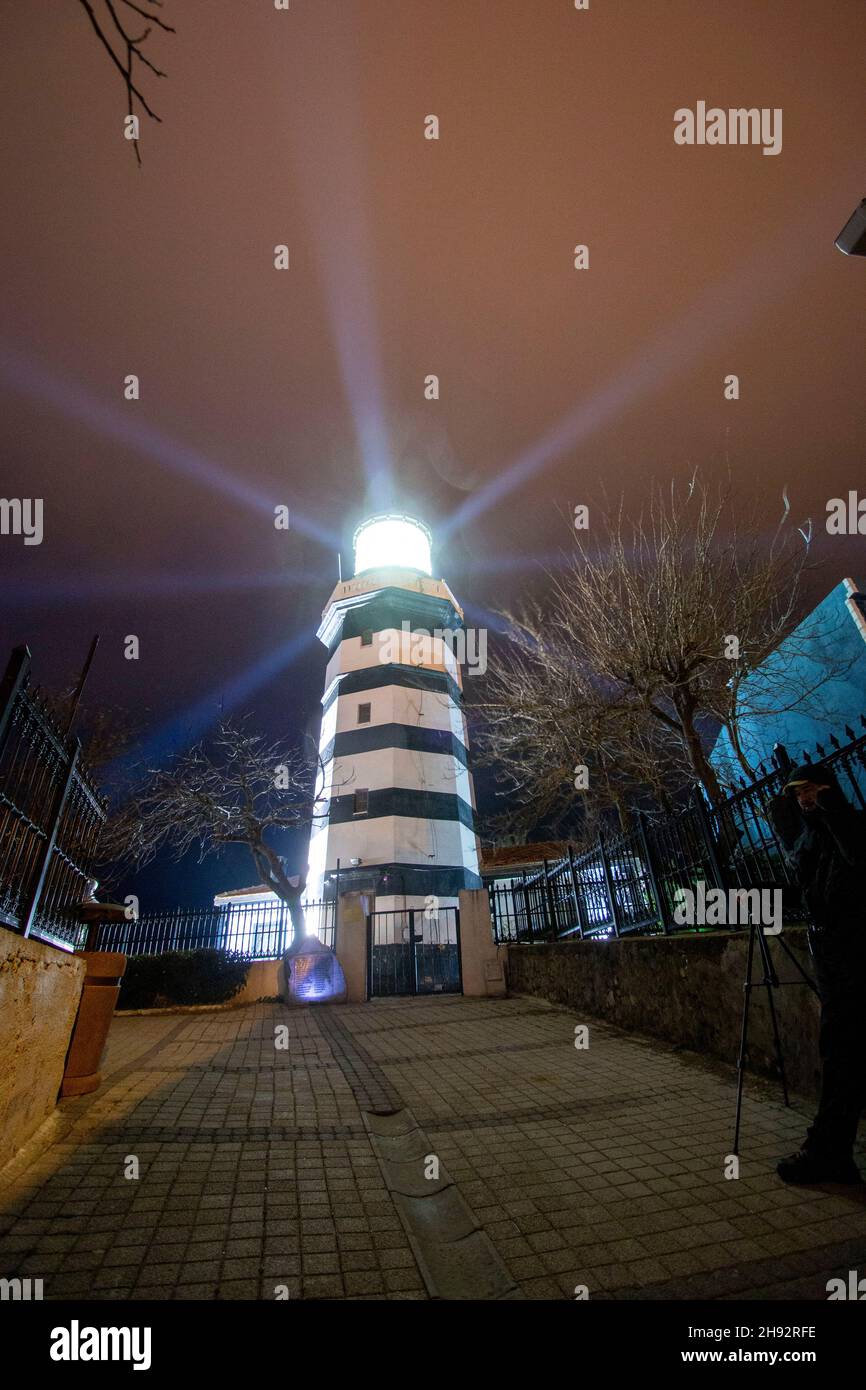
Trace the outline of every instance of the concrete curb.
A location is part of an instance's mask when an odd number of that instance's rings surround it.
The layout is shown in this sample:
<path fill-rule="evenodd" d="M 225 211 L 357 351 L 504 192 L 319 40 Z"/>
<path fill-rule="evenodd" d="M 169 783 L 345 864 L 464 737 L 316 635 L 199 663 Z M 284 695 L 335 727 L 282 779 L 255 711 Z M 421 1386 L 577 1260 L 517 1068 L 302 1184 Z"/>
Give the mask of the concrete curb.
<path fill-rule="evenodd" d="M 284 1002 L 277 998 L 267 997 L 258 1000 L 228 1001 L 223 1003 L 192 1006 L 170 1006 L 155 1008 L 129 1009 L 115 1009 L 114 1016 L 119 1018 L 141 1016 L 147 1017 L 177 1014 L 188 1014 L 220 1012 L 243 1008 L 259 1003 L 277 1003 Z"/>
<path fill-rule="evenodd" d="M 520 1299 L 524 1297 L 441 1161 L 437 1179 L 424 1177 L 424 1160 L 431 1152 L 431 1142 L 408 1108 L 389 1113 L 363 1112 L 363 1119 L 384 1180 L 399 1215 L 429 1295 L 434 1299 L 494 1301 Z"/>

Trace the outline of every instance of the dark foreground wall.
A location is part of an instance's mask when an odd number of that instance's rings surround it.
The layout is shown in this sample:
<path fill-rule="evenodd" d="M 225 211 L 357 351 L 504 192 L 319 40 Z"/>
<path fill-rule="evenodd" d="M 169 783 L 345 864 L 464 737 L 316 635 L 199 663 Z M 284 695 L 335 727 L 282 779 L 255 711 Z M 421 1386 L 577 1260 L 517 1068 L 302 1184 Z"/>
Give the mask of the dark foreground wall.
<path fill-rule="evenodd" d="M 742 1015 L 748 931 L 700 935 L 508 946 L 509 991 L 538 996 L 633 1031 L 664 1039 L 736 1066 Z M 803 983 L 786 983 L 774 993 L 790 1090 L 806 1098 L 816 1095 L 819 1075 L 817 1047 L 818 1003 L 812 992 Z M 762 986 L 751 991 L 749 1070 L 777 1077 L 766 991 Z M 803 928 L 785 928 L 784 940 L 811 976 L 815 976 Z M 781 981 L 800 980 L 797 970 L 786 957 L 777 939 L 768 938 L 771 955 Z M 758 949 L 753 979 L 762 979 Z"/>

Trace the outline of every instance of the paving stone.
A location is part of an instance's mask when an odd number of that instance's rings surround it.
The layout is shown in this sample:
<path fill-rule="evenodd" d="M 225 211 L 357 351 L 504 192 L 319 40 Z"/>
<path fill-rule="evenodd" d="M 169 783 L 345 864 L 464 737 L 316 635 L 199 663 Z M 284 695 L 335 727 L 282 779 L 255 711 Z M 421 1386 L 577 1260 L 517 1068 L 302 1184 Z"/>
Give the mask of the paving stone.
<path fill-rule="evenodd" d="M 303 1281 L 303 1297 L 308 1298 L 342 1298 L 345 1294 L 345 1286 L 341 1277 L 332 1275 L 305 1277 Z"/>
<path fill-rule="evenodd" d="M 344 1283 L 347 1296 L 351 1298 L 367 1294 L 383 1293 L 385 1289 L 384 1279 L 377 1271 L 359 1271 L 357 1272 L 347 1272 L 344 1276 Z"/>
<path fill-rule="evenodd" d="M 0 1275 L 46 1277 L 49 1298 L 268 1298 L 284 1283 L 294 1298 L 424 1299 L 437 1261 L 456 1290 L 461 1273 L 478 1297 L 487 1277 L 448 1265 L 448 1251 L 475 1243 L 510 1295 L 517 1286 L 528 1299 L 570 1298 L 580 1281 L 598 1298 L 824 1298 L 832 1271 L 866 1265 L 866 1206 L 848 1189 L 787 1189 L 775 1178 L 774 1160 L 799 1144 L 808 1117 L 795 1105 L 786 1110 L 774 1088 L 747 1077 L 740 1180 L 725 1182 L 735 1074 L 593 1022 L 593 1050 L 578 1059 L 573 1046 L 574 1014 L 536 999 L 470 1000 L 452 996 L 300 1010 L 262 1004 L 211 1014 L 115 1018 L 99 1092 L 61 1103 L 59 1138 L 0 1194 Z M 276 1022 L 289 1026 L 290 1052 L 275 1059 L 273 1037 Z M 138 1155 L 142 1174 L 134 1184 L 122 1179 L 124 1157 Z M 423 1159 L 432 1153 L 441 1161 L 437 1183 L 423 1178 Z"/>
<path fill-rule="evenodd" d="M 304 1253 L 301 1261 L 303 1276 L 314 1275 L 339 1274 L 342 1264 L 338 1255 L 335 1251 L 324 1254 Z"/>
<path fill-rule="evenodd" d="M 216 1291 L 217 1300 L 254 1300 L 258 1298 L 259 1286 L 258 1281 L 251 1279 L 229 1279 L 220 1281 Z"/>

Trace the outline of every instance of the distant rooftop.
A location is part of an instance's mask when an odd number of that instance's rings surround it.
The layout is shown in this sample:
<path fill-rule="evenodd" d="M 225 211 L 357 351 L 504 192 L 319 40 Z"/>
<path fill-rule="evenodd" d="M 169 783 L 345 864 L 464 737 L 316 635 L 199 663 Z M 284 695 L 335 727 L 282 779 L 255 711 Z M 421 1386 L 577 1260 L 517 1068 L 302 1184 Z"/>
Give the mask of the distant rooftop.
<path fill-rule="evenodd" d="M 482 848 L 479 866 L 481 875 L 495 873 L 504 869 L 511 870 L 540 866 L 544 859 L 555 862 L 567 855 L 569 845 L 567 841 L 545 841 L 521 845 Z"/>
<path fill-rule="evenodd" d="M 223 890 L 215 895 L 214 902 L 216 903 L 223 899 L 235 898 L 245 896 L 256 896 L 273 891 L 266 885 L 260 884 L 255 886 L 247 886 L 240 888 Z"/>

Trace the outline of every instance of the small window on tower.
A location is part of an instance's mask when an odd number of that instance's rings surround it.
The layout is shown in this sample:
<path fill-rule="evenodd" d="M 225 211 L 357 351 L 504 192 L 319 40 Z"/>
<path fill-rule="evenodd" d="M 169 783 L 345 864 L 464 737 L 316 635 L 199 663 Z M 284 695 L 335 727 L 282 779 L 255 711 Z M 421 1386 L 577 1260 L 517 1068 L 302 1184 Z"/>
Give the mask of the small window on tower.
<path fill-rule="evenodd" d="M 371 703 L 360 703 L 358 707 L 358 713 L 357 722 L 360 724 L 369 724 L 371 721 Z"/>
<path fill-rule="evenodd" d="M 353 813 L 356 815 L 366 815 L 368 812 L 368 798 L 369 794 L 368 789 L 357 789 L 354 794 L 354 800 Z"/>
<path fill-rule="evenodd" d="M 369 629 L 362 632 L 361 639 L 361 643 L 363 646 L 372 645 L 373 639 L 373 631 Z"/>

